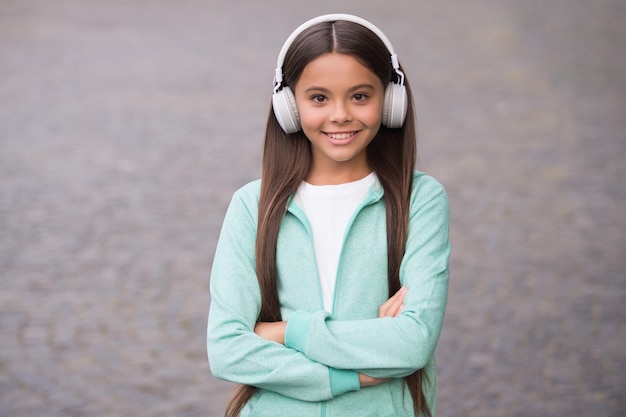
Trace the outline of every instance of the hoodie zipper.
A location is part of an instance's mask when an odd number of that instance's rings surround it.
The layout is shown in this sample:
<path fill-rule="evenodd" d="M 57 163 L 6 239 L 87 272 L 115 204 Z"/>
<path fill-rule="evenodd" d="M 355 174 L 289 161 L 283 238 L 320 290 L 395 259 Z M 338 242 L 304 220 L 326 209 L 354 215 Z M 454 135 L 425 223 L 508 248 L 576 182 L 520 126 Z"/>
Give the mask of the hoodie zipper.
<path fill-rule="evenodd" d="M 314 248 L 313 235 L 310 223 L 306 215 L 300 206 L 291 199 L 287 207 L 288 212 L 289 211 L 298 219 L 305 229 L 307 233 L 307 237 L 309 238 L 308 243 L 310 243 L 310 248 L 313 255 L 313 263 L 315 274 L 317 278 L 319 298 L 319 302 L 323 309 L 324 304 L 320 279 L 317 261 Z"/>
<path fill-rule="evenodd" d="M 340 280 L 345 245 L 349 234 L 357 217 L 364 208 L 369 206 L 378 202 L 381 197 L 374 194 L 374 193 L 370 188 L 370 190 L 365 198 L 357 208 L 350 219 L 347 225 L 346 230 L 344 235 L 340 253 L 336 275 L 335 285 L 333 297 L 332 311 L 332 315 L 335 315 L 336 297 L 337 297 Z"/>

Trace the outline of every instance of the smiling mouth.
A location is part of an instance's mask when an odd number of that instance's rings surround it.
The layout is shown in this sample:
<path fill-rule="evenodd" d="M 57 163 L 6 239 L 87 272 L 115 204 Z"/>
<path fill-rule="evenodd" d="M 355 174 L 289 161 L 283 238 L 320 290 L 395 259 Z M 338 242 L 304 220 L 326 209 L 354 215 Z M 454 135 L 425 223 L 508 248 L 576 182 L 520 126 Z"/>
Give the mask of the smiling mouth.
<path fill-rule="evenodd" d="M 358 132 L 354 131 L 352 132 L 340 132 L 336 133 L 326 132 L 326 135 L 332 139 L 337 140 L 344 140 L 350 138 L 356 134 Z"/>

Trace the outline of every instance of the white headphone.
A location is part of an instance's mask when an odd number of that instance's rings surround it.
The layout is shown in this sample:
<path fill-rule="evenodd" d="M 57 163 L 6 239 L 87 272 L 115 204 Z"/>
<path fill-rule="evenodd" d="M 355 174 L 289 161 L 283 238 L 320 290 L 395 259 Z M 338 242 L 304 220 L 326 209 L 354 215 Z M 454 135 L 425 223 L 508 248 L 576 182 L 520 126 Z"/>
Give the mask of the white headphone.
<path fill-rule="evenodd" d="M 381 30 L 367 20 L 348 14 L 330 14 L 317 17 L 304 23 L 295 30 L 286 41 L 281 50 L 278 57 L 274 81 L 274 91 L 272 101 L 273 109 L 276 119 L 284 131 L 289 134 L 297 132 L 301 129 L 300 116 L 296 104 L 294 95 L 289 86 L 282 86 L 283 78 L 282 68 L 285 56 L 294 39 L 301 33 L 308 28 L 323 22 L 348 21 L 362 25 L 377 35 L 385 45 L 391 56 L 391 64 L 398 77 L 398 81 L 389 83 L 385 90 L 382 115 L 382 125 L 391 128 L 400 128 L 404 123 L 407 114 L 408 102 L 404 80 L 404 75 L 399 68 L 399 61 L 391 43 Z"/>

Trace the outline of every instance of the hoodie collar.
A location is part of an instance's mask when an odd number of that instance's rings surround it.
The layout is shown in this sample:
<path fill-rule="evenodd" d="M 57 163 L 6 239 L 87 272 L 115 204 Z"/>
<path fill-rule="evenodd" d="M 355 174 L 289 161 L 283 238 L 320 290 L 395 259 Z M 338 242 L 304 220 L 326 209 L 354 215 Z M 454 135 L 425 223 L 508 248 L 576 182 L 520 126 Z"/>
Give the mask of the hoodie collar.
<path fill-rule="evenodd" d="M 370 187 L 367 195 L 363 201 L 359 206 L 358 211 L 364 207 L 377 202 L 383 198 L 384 192 L 382 185 L 377 176 L 375 180 Z M 299 204 L 299 200 L 294 192 L 288 199 L 286 205 L 287 211 L 295 215 L 303 214 L 303 210 Z"/>

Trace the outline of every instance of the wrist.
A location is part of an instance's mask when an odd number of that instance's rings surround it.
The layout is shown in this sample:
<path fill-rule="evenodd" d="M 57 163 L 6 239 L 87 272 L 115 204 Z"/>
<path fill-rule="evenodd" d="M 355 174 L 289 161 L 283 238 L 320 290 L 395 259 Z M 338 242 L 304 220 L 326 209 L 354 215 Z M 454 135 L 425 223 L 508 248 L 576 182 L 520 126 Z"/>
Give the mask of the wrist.
<path fill-rule="evenodd" d="M 301 310 L 295 312 L 290 316 L 286 326 L 284 337 L 286 346 L 306 354 L 306 348 L 310 323 L 311 323 L 312 314 Z"/>
<path fill-rule="evenodd" d="M 285 345 L 285 336 L 286 322 L 281 321 L 279 322 L 260 322 L 256 324 L 254 331 L 257 335 L 267 340 Z"/>
<path fill-rule="evenodd" d="M 275 341 L 279 343 L 284 345 L 285 343 L 285 334 L 287 322 L 286 321 L 282 321 L 280 322 L 276 322 L 276 336 Z"/>

